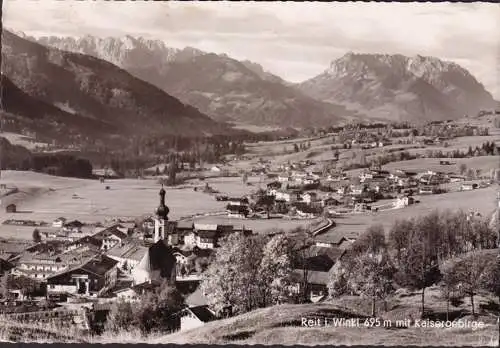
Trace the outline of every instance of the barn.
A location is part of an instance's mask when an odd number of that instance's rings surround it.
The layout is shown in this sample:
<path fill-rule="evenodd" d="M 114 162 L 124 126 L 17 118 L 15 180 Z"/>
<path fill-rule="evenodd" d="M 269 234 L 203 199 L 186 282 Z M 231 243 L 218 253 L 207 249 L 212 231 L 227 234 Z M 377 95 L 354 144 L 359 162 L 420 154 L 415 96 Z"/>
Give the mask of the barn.
<path fill-rule="evenodd" d="M 17 209 L 17 208 L 15 204 L 9 204 L 8 206 L 7 204 L 6 211 L 8 213 L 16 213 Z"/>

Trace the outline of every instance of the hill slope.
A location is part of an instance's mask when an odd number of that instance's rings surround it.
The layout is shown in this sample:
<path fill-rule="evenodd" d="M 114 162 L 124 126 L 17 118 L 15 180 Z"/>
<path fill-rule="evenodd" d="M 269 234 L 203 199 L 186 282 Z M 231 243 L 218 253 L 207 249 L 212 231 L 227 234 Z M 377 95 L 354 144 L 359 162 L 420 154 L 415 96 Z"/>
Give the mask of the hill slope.
<path fill-rule="evenodd" d="M 349 53 L 331 63 L 330 67 L 321 74 L 298 85 L 298 89 L 317 99 L 341 104 L 375 118 L 395 120 L 421 121 L 455 119 L 461 117 L 465 114 L 475 115 L 483 108 L 493 108 L 498 105 L 491 95 L 467 70 L 452 62 L 445 62 L 433 57 L 408 57 L 400 55 L 364 54 Z"/>
<path fill-rule="evenodd" d="M 117 131 L 116 126 L 101 120 L 88 118 L 75 114 L 67 112 L 53 105 L 34 98 L 25 93 L 20 89 L 6 76 L 2 75 L 0 84 L 2 84 L 1 94 L 3 110 L 1 112 L 4 118 L 3 130 L 19 133 L 32 132 L 36 133 L 37 138 L 50 142 L 54 140 L 67 143 L 74 141 L 82 137 L 101 137 L 108 133 L 112 133 Z"/>
<path fill-rule="evenodd" d="M 195 106 L 215 120 L 224 121 L 234 121 L 261 126 L 263 125 L 305 127 L 321 125 L 330 125 L 341 121 L 344 116 L 353 115 L 342 107 L 318 101 L 293 88 L 280 78 L 265 71 L 260 65 L 247 61 L 240 62 L 227 56 L 208 53 L 189 47 L 181 50 L 167 47 L 162 41 L 131 37 L 117 38 L 100 38 L 86 36 L 78 39 L 53 37 L 29 38 L 42 44 L 75 52 L 80 52 L 112 62 L 138 77 L 155 85 L 188 104 Z"/>
<path fill-rule="evenodd" d="M 2 52 L 4 74 L 21 90 L 27 95 L 49 105 L 64 109 L 68 124 L 79 123 L 82 117 L 90 124 L 107 124 L 117 128 L 116 133 L 122 136 L 144 134 L 174 134 L 197 135 L 226 132 L 227 128 L 215 122 L 192 107 L 188 106 L 154 86 L 135 77 L 112 64 L 97 58 L 47 47 L 22 38 L 4 29 Z M 99 128 L 94 128 L 97 133 Z"/>

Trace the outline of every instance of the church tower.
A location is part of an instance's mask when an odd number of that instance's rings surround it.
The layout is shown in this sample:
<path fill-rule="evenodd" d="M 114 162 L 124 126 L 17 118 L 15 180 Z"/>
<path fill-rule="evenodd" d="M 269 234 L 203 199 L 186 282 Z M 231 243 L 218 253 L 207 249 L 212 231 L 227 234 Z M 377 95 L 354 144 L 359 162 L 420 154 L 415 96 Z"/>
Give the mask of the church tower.
<path fill-rule="evenodd" d="M 165 198 L 166 192 L 162 186 L 162 187 L 159 193 L 160 198 L 160 202 L 159 206 L 156 211 L 156 215 L 154 219 L 154 243 L 155 243 L 166 238 L 166 223 L 168 220 L 169 208 L 165 204 Z"/>

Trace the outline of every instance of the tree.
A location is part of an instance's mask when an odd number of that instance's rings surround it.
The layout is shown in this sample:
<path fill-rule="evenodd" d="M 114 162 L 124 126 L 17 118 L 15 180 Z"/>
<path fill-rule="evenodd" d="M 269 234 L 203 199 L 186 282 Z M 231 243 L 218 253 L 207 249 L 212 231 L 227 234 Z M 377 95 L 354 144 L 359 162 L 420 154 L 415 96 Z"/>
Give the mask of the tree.
<path fill-rule="evenodd" d="M 491 253 L 488 253 L 473 251 L 456 259 L 449 273 L 452 275 L 448 276 L 453 279 L 455 284 L 459 291 L 470 297 L 471 303 L 472 315 L 475 316 L 475 312 L 474 297 L 480 288 L 486 273 L 487 273 L 488 267 L 492 262 Z"/>
<path fill-rule="evenodd" d="M 221 241 L 221 247 L 216 251 L 215 259 L 208 267 L 204 273 L 200 287 L 207 297 L 208 303 L 215 311 L 220 313 L 227 308 L 231 308 L 232 313 L 237 314 L 249 311 L 258 307 L 262 301 L 260 297 L 261 291 L 259 281 L 259 267 L 255 266 L 260 264 L 262 257 L 262 237 L 258 236 L 252 237 L 248 237 L 241 233 L 235 233 L 228 236 Z"/>
<path fill-rule="evenodd" d="M 368 251 L 359 256 L 356 261 L 354 268 L 355 270 L 354 275 L 355 277 L 352 281 L 356 290 L 363 296 L 365 296 L 371 299 L 371 315 L 373 318 L 376 314 L 376 302 L 377 298 L 381 298 L 385 300 L 386 296 L 391 292 L 392 286 L 392 277 L 395 272 L 389 257 L 387 250 L 381 250 L 378 252 L 374 252 Z"/>
<path fill-rule="evenodd" d="M 294 144 L 294 152 L 299 152 L 299 146 L 296 144 Z"/>
<path fill-rule="evenodd" d="M 461 175 L 464 175 L 467 171 L 467 165 L 465 163 L 461 163 L 459 166 L 459 171 Z"/>
<path fill-rule="evenodd" d="M 42 239 L 40 232 L 38 229 L 34 229 L 32 234 L 32 238 L 34 243 L 40 243 Z"/>
<path fill-rule="evenodd" d="M 415 226 L 419 227 L 412 230 L 408 239 L 408 245 L 401 255 L 401 262 L 396 278 L 400 284 L 417 290 L 421 290 L 421 316 L 424 317 L 425 313 L 425 289 L 439 281 L 441 276 L 438 264 L 439 234 L 440 228 L 439 215 L 435 212 L 416 220 Z"/>
<path fill-rule="evenodd" d="M 409 243 L 409 239 L 411 234 L 414 227 L 414 223 L 413 220 L 397 220 L 393 225 L 390 231 L 389 236 L 389 241 L 390 245 L 396 252 L 396 261 L 398 266 L 402 264 L 402 255 L 405 251 Z"/>
<path fill-rule="evenodd" d="M 248 180 L 248 175 L 246 172 L 244 174 L 243 172 L 242 179 L 243 184 L 246 184 Z"/>
<path fill-rule="evenodd" d="M 128 331 L 134 326 L 135 322 L 135 314 L 131 303 L 123 300 L 119 300 L 112 303 L 105 325 L 105 330 L 115 333 L 122 331 Z"/>
<path fill-rule="evenodd" d="M 262 259 L 260 263 L 260 268 L 259 273 L 262 292 L 262 301 L 261 305 L 265 307 L 272 305 L 288 302 L 292 296 L 291 287 L 291 277 L 292 273 L 291 256 L 292 249 L 290 240 L 284 235 L 276 235 L 267 242 L 263 249 Z"/>

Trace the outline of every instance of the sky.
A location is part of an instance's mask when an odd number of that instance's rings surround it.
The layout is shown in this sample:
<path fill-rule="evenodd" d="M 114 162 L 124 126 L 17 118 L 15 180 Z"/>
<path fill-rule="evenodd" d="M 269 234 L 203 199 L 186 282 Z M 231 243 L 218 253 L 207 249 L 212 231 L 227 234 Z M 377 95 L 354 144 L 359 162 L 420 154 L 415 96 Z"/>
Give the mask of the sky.
<path fill-rule="evenodd" d="M 378 53 L 432 56 L 455 62 L 469 70 L 496 98 L 500 100 L 500 5 L 483 3 L 412 3 L 258 2 L 175 2 L 114 1 L 4 0 L 4 26 L 31 35 L 82 36 L 88 34 L 101 37 L 130 35 L 163 40 L 169 46 L 178 48 L 193 47 L 209 52 L 222 53 L 239 60 L 245 59 L 261 64 L 266 70 L 292 82 L 300 82 L 317 75 L 326 70 L 331 62 L 350 51 L 358 53 Z"/>

